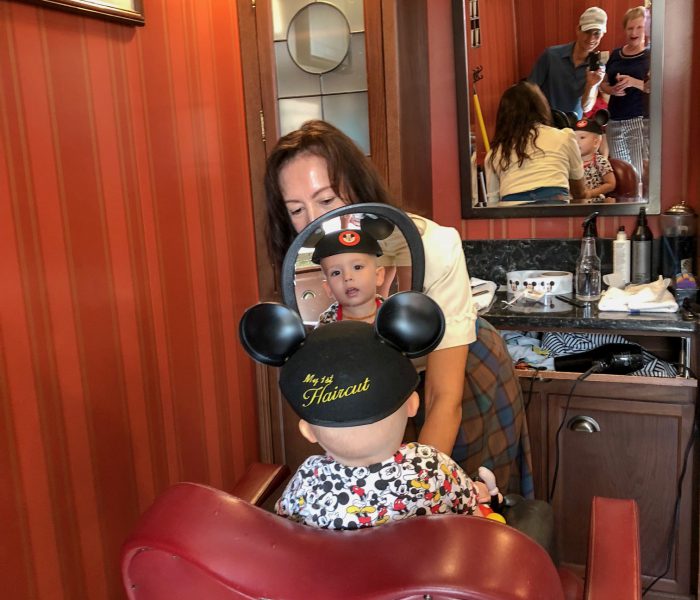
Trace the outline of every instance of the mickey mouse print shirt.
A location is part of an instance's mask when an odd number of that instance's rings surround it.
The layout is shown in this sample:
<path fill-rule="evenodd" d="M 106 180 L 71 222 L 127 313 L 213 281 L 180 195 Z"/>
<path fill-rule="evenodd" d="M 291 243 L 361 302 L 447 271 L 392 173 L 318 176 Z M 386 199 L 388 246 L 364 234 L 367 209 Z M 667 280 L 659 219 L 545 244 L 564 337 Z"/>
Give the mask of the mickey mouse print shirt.
<path fill-rule="evenodd" d="M 409 442 L 401 446 L 391 459 L 365 467 L 352 467 L 341 464 L 329 456 L 310 456 L 297 470 L 275 508 L 279 515 L 313 527 L 331 529 L 355 529 L 374 526 L 415 516 L 447 513 L 474 514 L 478 503 L 477 492 L 472 481 L 450 457 L 429 446 Z"/>

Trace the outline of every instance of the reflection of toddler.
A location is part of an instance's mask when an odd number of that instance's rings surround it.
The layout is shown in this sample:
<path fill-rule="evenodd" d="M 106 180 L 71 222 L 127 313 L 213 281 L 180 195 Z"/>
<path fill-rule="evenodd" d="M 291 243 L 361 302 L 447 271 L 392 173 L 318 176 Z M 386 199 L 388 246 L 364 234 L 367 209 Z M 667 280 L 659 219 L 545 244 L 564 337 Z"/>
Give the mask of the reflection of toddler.
<path fill-rule="evenodd" d="M 376 239 L 364 231 L 353 229 L 346 229 L 325 234 L 316 245 L 312 258 L 313 262 L 320 264 L 325 277 L 325 282 L 336 301 L 319 316 L 319 325 L 345 320 L 373 322 L 378 308 L 383 300 L 377 294 L 377 289 L 384 281 L 384 267 L 377 266 L 377 257 L 382 256 L 382 251 Z"/>
<path fill-rule="evenodd" d="M 583 118 L 577 121 L 573 127 L 582 157 L 584 169 L 584 175 L 586 187 L 585 198 L 596 200 L 604 198 L 606 194 L 610 193 L 615 189 L 616 183 L 615 176 L 610 162 L 599 151 L 604 131 L 600 122 L 602 120 L 607 121 L 607 111 L 599 111 L 594 119 Z M 601 118 L 600 114 L 605 112 L 605 116 Z"/>

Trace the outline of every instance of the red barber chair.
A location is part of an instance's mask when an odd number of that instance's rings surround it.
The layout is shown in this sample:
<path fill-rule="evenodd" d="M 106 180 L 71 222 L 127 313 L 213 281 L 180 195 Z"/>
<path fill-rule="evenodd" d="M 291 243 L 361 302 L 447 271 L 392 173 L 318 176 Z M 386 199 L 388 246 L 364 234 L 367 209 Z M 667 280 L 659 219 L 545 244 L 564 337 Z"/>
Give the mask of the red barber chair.
<path fill-rule="evenodd" d="M 558 571 L 543 548 L 515 529 L 487 519 L 457 515 L 424 516 L 366 530 L 340 532 L 314 529 L 283 519 L 242 499 L 200 484 L 182 483 L 169 488 L 148 510 L 124 545 L 122 555 L 122 576 L 129 600 L 336 599 L 474 599 L 567 600 L 571 598 L 629 600 L 640 598 L 640 578 L 637 509 L 634 501 L 593 498 L 588 560 L 585 583 L 563 569 Z M 258 501 L 269 489 L 261 494 L 254 491 L 256 476 L 249 478 L 246 494 L 253 492 Z M 280 478 L 268 469 L 268 489 Z"/>
<path fill-rule="evenodd" d="M 630 163 L 623 160 L 610 157 L 609 161 L 615 175 L 616 181 L 616 187 L 609 195 L 621 199 L 633 199 L 638 197 L 640 193 L 640 176 L 634 166 Z"/>

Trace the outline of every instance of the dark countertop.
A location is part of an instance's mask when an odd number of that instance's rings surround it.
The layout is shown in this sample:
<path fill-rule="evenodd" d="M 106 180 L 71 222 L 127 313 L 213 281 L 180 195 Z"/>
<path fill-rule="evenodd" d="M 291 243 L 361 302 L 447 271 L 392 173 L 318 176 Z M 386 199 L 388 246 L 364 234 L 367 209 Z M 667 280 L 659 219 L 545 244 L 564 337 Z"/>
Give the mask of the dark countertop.
<path fill-rule="evenodd" d="M 521 300 L 513 306 L 505 306 L 503 301 L 513 299 L 503 291 L 498 291 L 488 310 L 479 313 L 497 329 L 524 330 L 558 330 L 579 331 L 616 330 L 661 335 L 686 335 L 696 333 L 698 320 L 689 321 L 683 320 L 681 312 L 667 313 L 628 314 L 624 312 L 599 312 L 595 301 L 582 308 L 568 304 L 551 296 L 545 296 L 547 306 L 543 311 L 542 304 L 532 304 Z"/>

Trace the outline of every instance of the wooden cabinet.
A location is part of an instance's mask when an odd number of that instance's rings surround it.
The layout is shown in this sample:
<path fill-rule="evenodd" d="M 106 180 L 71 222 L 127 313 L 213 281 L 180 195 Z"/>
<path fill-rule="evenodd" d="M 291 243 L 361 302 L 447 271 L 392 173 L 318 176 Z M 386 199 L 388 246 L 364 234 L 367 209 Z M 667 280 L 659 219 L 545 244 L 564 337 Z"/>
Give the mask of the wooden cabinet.
<path fill-rule="evenodd" d="M 688 442 L 692 434 L 697 383 L 694 379 L 673 379 L 596 375 L 576 383 L 577 374 L 559 373 L 539 373 L 534 380 L 527 371 L 521 377 L 533 449 L 536 496 L 547 500 L 556 474 L 553 502 L 561 563 L 583 569 L 586 562 L 588 515 L 591 499 L 594 495 L 635 499 L 639 504 L 642 565 L 645 586 L 666 568 L 677 490 Z M 694 463 L 691 451 L 681 489 L 678 530 L 673 541 L 673 551 L 669 572 L 655 585 L 645 598 L 690 598 L 696 577 L 691 556 L 697 552 L 697 526 L 693 527 Z"/>

